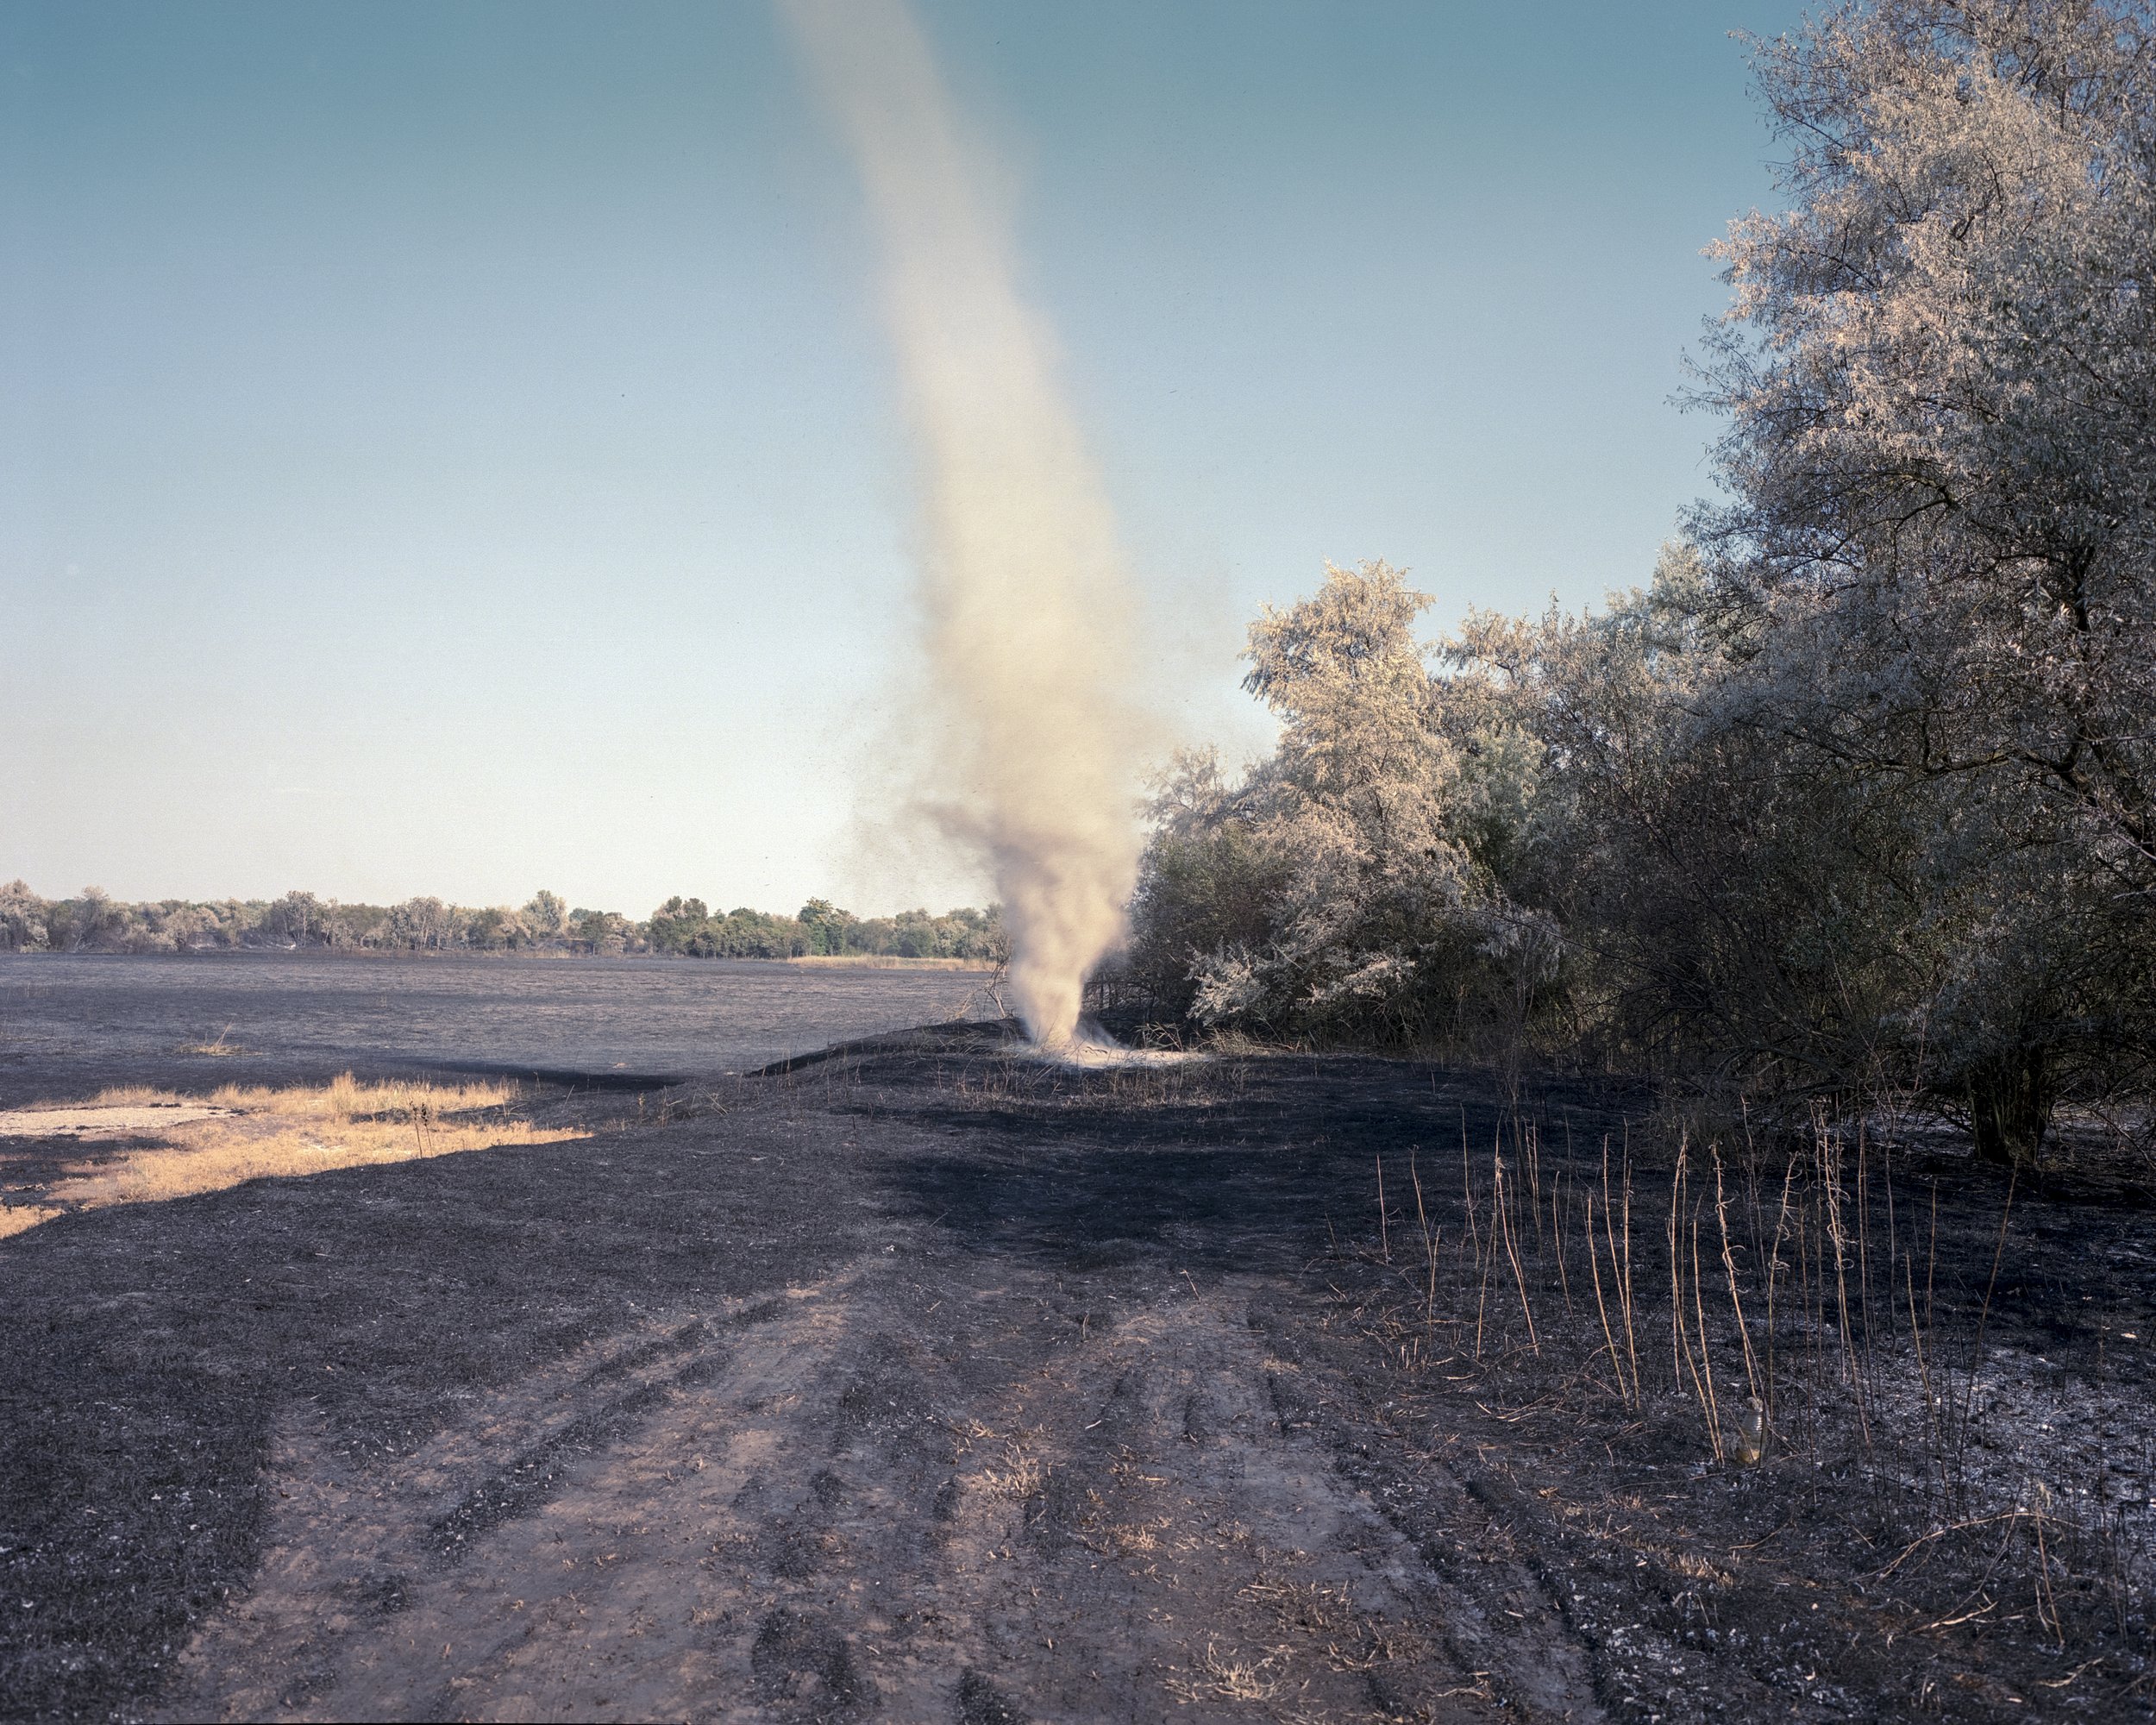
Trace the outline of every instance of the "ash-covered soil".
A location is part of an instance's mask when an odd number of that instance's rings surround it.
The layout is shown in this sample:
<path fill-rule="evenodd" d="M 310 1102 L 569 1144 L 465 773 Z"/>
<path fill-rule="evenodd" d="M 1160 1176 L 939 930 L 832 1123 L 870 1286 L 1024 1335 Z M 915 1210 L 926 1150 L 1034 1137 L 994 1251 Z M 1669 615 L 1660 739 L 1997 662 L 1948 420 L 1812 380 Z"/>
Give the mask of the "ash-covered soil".
<path fill-rule="evenodd" d="M 581 1086 L 633 1088 L 752 1070 L 845 1039 L 991 1011 L 983 973 L 648 957 L 325 952 L 317 950 L 169 954 L 0 954 L 0 1107 L 89 1095 L 110 1083 L 203 1090 L 218 1084 L 321 1083 L 348 1068 L 373 1079 L 454 1073 L 556 1078 Z"/>
<path fill-rule="evenodd" d="M 599 1127 L 592 1139 L 263 1182 L 193 1199 L 65 1217 L 1 1243 L 0 1709 L 19 1718 L 1437 1719 L 2116 1718 L 2149 1716 L 2147 1553 L 2126 1502 L 2149 1441 L 2156 1266 L 2146 1203 L 2128 1187 L 2021 1190 L 1992 1277 L 2002 1192 L 1945 1167 L 1926 1329 L 2002 1423 L 1954 1427 L 1963 1451 L 2006 1437 L 2026 1462 L 2046 1409 L 2078 1409 L 2057 1490 L 2110 1490 L 2120 1538 L 2034 1557 L 2036 1530 L 2096 1523 L 2070 1505 L 1999 1520 L 1982 1467 L 1956 1464 L 1972 1532 L 1880 1460 L 1901 1377 L 1871 1352 L 1873 1449 L 1796 1427 L 1752 1467 L 1713 1461 L 1701 1411 L 1648 1368 L 1639 1406 L 1614 1389 L 1576 1261 L 1507 1235 L 1503 1253 L 1463 1251 L 1474 1170 L 1443 1183 L 1437 1165 L 1535 1121 L 1557 1239 L 1599 1150 L 1642 1099 L 1556 1082 L 1509 1103 L 1483 1078 L 1396 1062 L 1278 1056 L 1132 1070 L 1062 1071 L 1015 1056 L 992 1026 L 893 1037 L 775 1075 L 624 1096 L 561 1094 L 539 1112 Z M 1642 1273 L 1639 1349 L 1671 1349 Z M 1643 1214 L 1657 1165 L 1633 1128 Z"/>

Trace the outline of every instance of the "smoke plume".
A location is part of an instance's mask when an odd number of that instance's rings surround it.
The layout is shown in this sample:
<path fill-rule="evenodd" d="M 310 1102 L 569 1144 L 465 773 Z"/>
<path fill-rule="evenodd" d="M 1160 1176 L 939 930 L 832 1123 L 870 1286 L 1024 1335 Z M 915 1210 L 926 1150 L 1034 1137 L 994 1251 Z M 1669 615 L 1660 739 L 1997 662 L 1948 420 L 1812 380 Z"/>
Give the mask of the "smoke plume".
<path fill-rule="evenodd" d="M 924 535 L 922 575 L 938 792 L 928 800 L 938 823 L 988 866 L 1012 941 L 1010 982 L 1020 1017 L 1040 1044 L 1068 1046 L 1076 1031 L 1085 975 L 1119 939 L 1139 849 L 1131 797 L 1135 760 L 1129 593 L 1104 490 L 1054 378 L 1050 336 L 1016 290 L 1009 240 L 978 159 L 967 150 L 924 39 L 902 0 L 780 0 L 780 9 L 853 154 L 882 244 L 887 310 L 920 459 Z"/>

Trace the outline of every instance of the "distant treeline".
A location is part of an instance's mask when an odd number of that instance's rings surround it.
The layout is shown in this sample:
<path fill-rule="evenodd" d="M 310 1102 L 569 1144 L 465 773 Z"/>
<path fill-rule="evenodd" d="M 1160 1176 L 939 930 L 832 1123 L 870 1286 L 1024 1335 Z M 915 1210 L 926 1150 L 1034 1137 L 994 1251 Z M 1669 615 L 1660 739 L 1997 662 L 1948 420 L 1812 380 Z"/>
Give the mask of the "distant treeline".
<path fill-rule="evenodd" d="M 297 890 L 275 900 L 122 902 L 94 888 L 72 898 L 47 900 L 18 881 L 0 888 L 0 951 L 164 952 L 280 948 L 393 950 L 552 951 L 594 954 L 662 953 L 689 957 L 780 959 L 813 956 L 864 956 L 1002 962 L 1006 948 L 998 909 L 961 908 L 939 915 L 916 909 L 889 917 L 862 918 L 816 899 L 793 917 L 742 908 L 715 914 L 699 899 L 673 897 L 642 922 L 612 911 L 576 907 L 543 889 L 522 906 L 466 907 L 425 896 L 388 906 L 340 902 Z"/>

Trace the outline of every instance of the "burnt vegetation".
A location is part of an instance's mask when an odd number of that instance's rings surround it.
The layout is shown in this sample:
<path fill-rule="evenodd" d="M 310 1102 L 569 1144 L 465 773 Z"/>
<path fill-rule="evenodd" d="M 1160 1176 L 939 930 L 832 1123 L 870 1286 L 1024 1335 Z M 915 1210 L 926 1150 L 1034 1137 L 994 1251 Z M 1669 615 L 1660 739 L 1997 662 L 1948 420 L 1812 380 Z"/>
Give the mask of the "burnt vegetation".
<path fill-rule="evenodd" d="M 2142 1716 L 2151 1712 L 2156 1573 L 2155 1274 L 2148 1193 L 2117 1165 L 1972 1178 L 1965 1145 L 1940 1127 L 1815 1115 L 1799 1131 L 1702 1138 L 1650 1088 L 1601 1076 L 1545 1075 L 1518 1092 L 1497 1072 L 1390 1058 L 1244 1049 L 1198 1063 L 1090 1074 L 953 1057 L 917 1078 L 954 1124 L 1029 1147 L 1006 1163 L 962 1154 L 912 1176 L 939 1214 L 972 1214 L 978 1250 L 1033 1250 L 1073 1269 L 1128 1261 L 1163 1243 L 1201 1276 L 1283 1271 L 1301 1241 L 1294 1301 L 1260 1302 L 1274 1345 L 1307 1372 L 1272 1382 L 1279 1419 L 1329 1431 L 1341 1466 L 1375 1493 L 1439 1571 L 1517 1561 L 1587 1651 L 1595 1697 L 1617 1717 Z M 1108 1139 L 1128 1153 L 1106 1161 L 1076 1153 Z"/>
<path fill-rule="evenodd" d="M 882 1039 L 725 1082 L 530 1097 L 541 1124 L 590 1137 L 282 1179 L 47 1221 L 0 1249 L 17 1335 L 0 1429 L 0 1566 L 18 1607 L 1 1645 L 11 1711 L 29 1717 L 476 1712 L 544 1689 L 565 1709 L 659 1715 L 755 1693 L 789 1717 L 926 1716 L 992 1691 L 1021 1716 L 1153 1717 L 1225 1701 L 1316 1716 L 1726 1718 L 2139 1716 L 2148 1712 L 2156 1276 L 2145 1196 L 2115 1168 L 1977 1176 L 1951 1134 L 1872 1119 L 1719 1138 L 1637 1081 L 1444 1065 L 1394 1057 L 1219 1047 L 1209 1059 L 1086 1070 L 1038 1060 L 1006 1026 L 976 1023 Z M 594 1648 L 611 1687 L 579 1688 Z"/>

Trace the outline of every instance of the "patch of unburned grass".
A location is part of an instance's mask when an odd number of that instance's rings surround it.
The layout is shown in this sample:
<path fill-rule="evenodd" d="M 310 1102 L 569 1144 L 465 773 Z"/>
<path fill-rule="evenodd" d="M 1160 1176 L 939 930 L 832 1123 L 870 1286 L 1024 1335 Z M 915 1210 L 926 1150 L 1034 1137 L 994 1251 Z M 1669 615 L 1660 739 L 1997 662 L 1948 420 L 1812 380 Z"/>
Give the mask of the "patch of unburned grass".
<path fill-rule="evenodd" d="M 140 1127 L 141 1108 L 185 1106 L 189 1099 L 141 1087 L 111 1088 L 70 1113 L 80 1117 L 101 1109 L 128 1110 L 129 1138 L 153 1137 L 155 1143 L 133 1145 L 118 1158 L 56 1181 L 45 1195 L 53 1203 L 0 1211 L 0 1234 L 19 1232 L 70 1208 L 158 1201 L 216 1190 L 257 1178 L 301 1176 L 347 1167 L 415 1160 L 475 1150 L 551 1143 L 590 1136 L 583 1129 L 542 1127 L 515 1115 L 516 1088 L 498 1082 L 450 1086 L 418 1082 L 360 1083 L 348 1072 L 323 1086 L 282 1088 L 222 1086 L 210 1099 L 218 1113 Z"/>
<path fill-rule="evenodd" d="M 241 1110 L 264 1110 L 285 1117 L 348 1121 L 363 1118 L 438 1118 L 507 1107 L 518 1098 L 515 1086 L 502 1082 L 486 1082 L 454 1086 L 399 1081 L 379 1084 L 362 1084 L 345 1072 L 321 1088 L 273 1088 L 224 1085 L 211 1095 L 212 1105 Z"/>
<path fill-rule="evenodd" d="M 38 1224 L 64 1213 L 58 1208 L 39 1206 L 0 1207 L 0 1239 L 22 1232 Z"/>
<path fill-rule="evenodd" d="M 1265 1675 L 1290 1650 L 1285 1647 L 1271 1649 L 1265 1657 L 1255 1659 L 1232 1653 L 1224 1656 L 1209 1640 L 1202 1661 L 1186 1676 L 1170 1674 L 1164 1685 L 1180 1703 L 1189 1704 L 1224 1699 L 1253 1703 L 1269 1700 L 1278 1692 L 1278 1680 Z"/>

